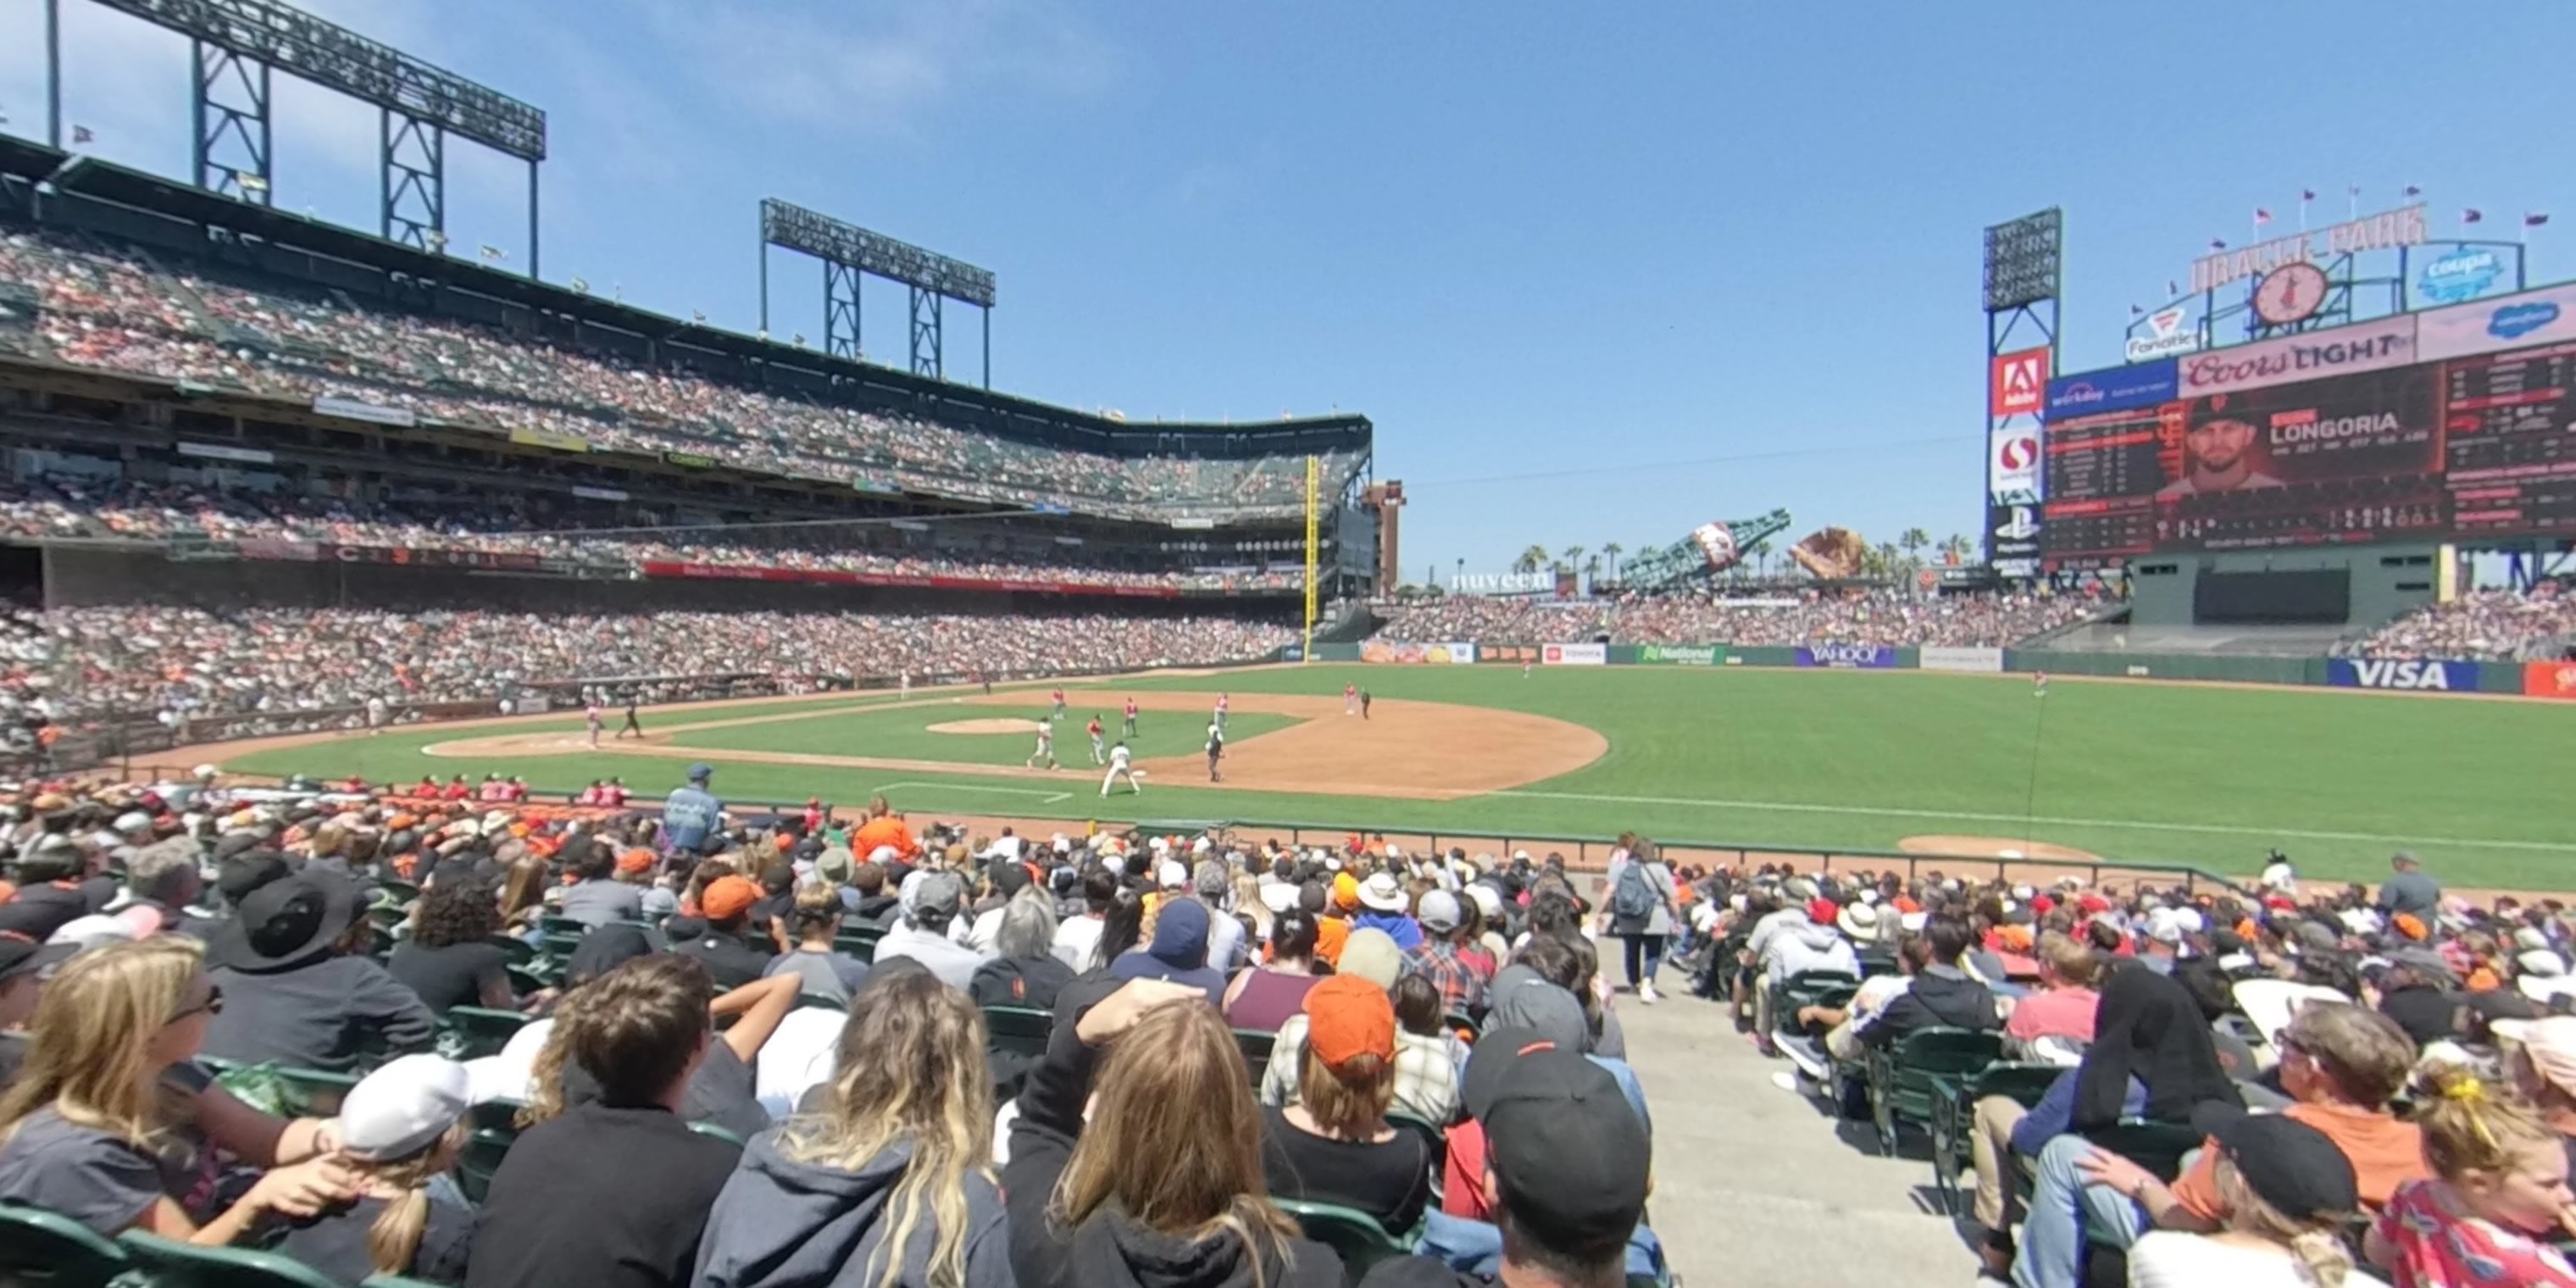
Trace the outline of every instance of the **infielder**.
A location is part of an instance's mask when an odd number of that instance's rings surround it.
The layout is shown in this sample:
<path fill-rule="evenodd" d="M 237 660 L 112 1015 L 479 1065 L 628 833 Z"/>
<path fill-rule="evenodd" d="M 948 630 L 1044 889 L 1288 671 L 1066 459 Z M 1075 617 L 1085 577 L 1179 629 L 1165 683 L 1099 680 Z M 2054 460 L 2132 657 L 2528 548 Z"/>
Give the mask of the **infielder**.
<path fill-rule="evenodd" d="M 1052 691 L 1053 708 L 1050 717 L 1050 721 L 1062 719 L 1066 713 L 1066 703 L 1064 691 L 1059 687 Z"/>
<path fill-rule="evenodd" d="M 1036 734 L 1037 741 L 1035 750 L 1025 763 L 1024 767 L 1036 768 L 1036 762 L 1042 758 L 1047 762 L 1046 767 L 1051 769 L 1058 768 L 1052 746 L 1054 726 L 1052 721 L 1042 721 L 1037 725 Z"/>
<path fill-rule="evenodd" d="M 1345 716 L 1358 715 L 1358 692 L 1356 684 L 1346 684 L 1344 692 L 1345 706 Z"/>
<path fill-rule="evenodd" d="M 1230 694 L 1221 692 L 1215 704 L 1213 729 L 1221 733 L 1225 722 L 1230 702 Z"/>
<path fill-rule="evenodd" d="M 908 699 L 911 691 L 912 678 L 907 670 L 900 674 L 900 698 Z"/>
<path fill-rule="evenodd" d="M 1138 705 L 1132 696 L 1125 699 L 1122 737 L 1136 737 L 1137 729 Z"/>
<path fill-rule="evenodd" d="M 638 695 L 631 689 L 625 697 L 624 724 L 615 736 L 620 741 L 630 733 L 641 740 L 644 736 L 637 713 Z"/>
<path fill-rule="evenodd" d="M 1104 726 L 1099 716 L 1095 714 L 1088 723 L 1087 727 L 1095 768 L 1106 764 L 1104 741 Z"/>
<path fill-rule="evenodd" d="M 1359 693 L 1360 715 L 1365 720 L 1369 718 L 1369 709 L 1372 699 L 1370 693 L 1363 688 Z"/>
<path fill-rule="evenodd" d="M 1525 658 L 1522 663 L 1522 675 L 1525 680 L 1530 678 L 1532 666 L 1531 662 Z"/>
<path fill-rule="evenodd" d="M 1111 748 L 1110 763 L 1099 794 L 1105 798 L 1109 793 L 1110 786 L 1123 777 L 1132 793 L 1141 794 L 1141 784 L 1131 766 L 1131 752 L 1122 739 Z"/>
<path fill-rule="evenodd" d="M 589 748 L 598 749 L 604 724 L 604 715 L 598 699 L 594 696 L 586 703 L 585 716 Z"/>
<path fill-rule="evenodd" d="M 1219 765 L 1224 749 L 1224 739 L 1221 721 L 1210 724 L 1208 728 L 1206 748 L 1208 775 L 1211 782 L 1222 782 Z"/>

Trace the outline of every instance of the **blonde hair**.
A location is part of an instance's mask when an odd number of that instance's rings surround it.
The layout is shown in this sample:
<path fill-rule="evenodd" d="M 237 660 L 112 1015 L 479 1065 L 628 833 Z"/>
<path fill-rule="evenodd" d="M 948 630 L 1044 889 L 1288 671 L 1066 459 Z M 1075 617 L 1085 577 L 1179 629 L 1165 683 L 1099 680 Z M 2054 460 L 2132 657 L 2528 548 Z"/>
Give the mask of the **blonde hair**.
<path fill-rule="evenodd" d="M 2559 1138 L 2533 1108 L 2509 1090 L 2486 1082 L 2471 1070 L 2455 1064 L 2435 1063 L 2426 1066 L 2427 1103 L 2420 1104 L 2415 1119 L 2422 1132 L 2425 1161 L 2447 1182 L 2471 1170 L 2503 1172 L 2512 1170 L 2517 1152 L 2538 1143 L 2554 1142 Z"/>
<path fill-rule="evenodd" d="M 905 1253 L 926 1221 L 932 1238 L 927 1281 L 929 1288 L 964 1288 L 970 1223 L 964 1179 L 970 1171 L 988 1179 L 992 1144 L 991 1086 L 982 1013 L 966 996 L 926 972 L 908 971 L 878 977 L 853 995 L 839 1044 L 837 1069 L 821 1113 L 793 1118 L 780 1133 L 779 1152 L 790 1160 L 841 1171 L 856 1171 L 896 1143 L 909 1144 L 910 1156 L 884 1211 L 889 1233 L 880 1244 L 876 1288 L 894 1288 L 903 1278 Z"/>
<path fill-rule="evenodd" d="M 360 1171 L 362 1180 L 404 1190 L 401 1196 L 388 1202 L 367 1233 L 367 1249 L 373 1269 L 383 1275 L 408 1276 L 426 1230 L 431 1207 L 426 1187 L 453 1164 L 453 1151 L 461 1146 L 469 1127 L 461 1121 L 421 1150 L 403 1159 L 351 1163 Z"/>
<path fill-rule="evenodd" d="M 2101 962 L 2088 945 L 2080 944 L 2067 934 L 2050 930 L 2041 935 L 2037 943 L 2038 954 L 2049 972 L 2069 988 L 2089 988 L 2094 986 Z"/>
<path fill-rule="evenodd" d="M 1246 1244 L 1256 1288 L 1263 1282 L 1265 1256 L 1275 1256 L 1285 1265 L 1297 1226 L 1268 1201 L 1260 1153 L 1261 1124 L 1249 1074 L 1233 1036 L 1214 1007 L 1187 1000 L 1155 1007 L 1113 1043 L 1096 1081 L 1094 1106 L 1053 1195 L 1049 1219 L 1068 1232 L 1109 1206 L 1154 1232 L 1194 1243 L 1229 1234 Z M 1155 1166 L 1136 1166 L 1136 1159 L 1156 1159 Z"/>
<path fill-rule="evenodd" d="M 1347 1060 L 1339 1071 L 1327 1064 L 1310 1041 L 1303 1046 L 1298 1073 L 1299 1103 L 1323 1131 L 1339 1139 L 1367 1141 L 1383 1126 L 1394 1088 L 1394 1064 L 1368 1052 Z"/>
<path fill-rule="evenodd" d="M 2290 1217 L 2260 1197 L 2238 1172 L 2232 1161 L 2222 1153 L 2216 1164 L 2216 1186 L 2229 1211 L 2228 1228 L 2253 1233 L 2284 1245 L 2320 1288 L 2339 1288 L 2356 1265 L 2341 1235 L 2341 1226 L 2356 1215 L 2351 1213 L 2318 1213 L 2304 1220 Z"/>
<path fill-rule="evenodd" d="M 31 1042 L 14 1083 L 0 1099 L 0 1143 L 6 1143 L 35 1111 L 50 1106 L 68 1122 L 111 1133 L 137 1148 L 153 1149 L 161 1107 L 147 1077 L 152 1040 L 177 1016 L 202 968 L 202 949 L 195 941 L 175 935 L 113 943 L 72 956 L 43 990 L 30 1028 Z"/>

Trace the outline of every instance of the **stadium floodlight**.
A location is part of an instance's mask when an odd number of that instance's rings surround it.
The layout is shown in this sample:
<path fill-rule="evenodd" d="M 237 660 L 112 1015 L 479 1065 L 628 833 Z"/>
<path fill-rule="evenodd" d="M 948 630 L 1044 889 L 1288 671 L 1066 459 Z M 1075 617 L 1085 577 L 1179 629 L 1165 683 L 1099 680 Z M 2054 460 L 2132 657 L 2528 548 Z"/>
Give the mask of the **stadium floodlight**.
<path fill-rule="evenodd" d="M 436 253 L 444 249 L 444 137 L 453 134 L 526 162 L 529 176 L 529 275 L 537 275 L 537 166 L 547 155 L 546 115 L 542 110 L 278 0 L 94 0 L 101 5 L 186 36 L 191 42 L 195 130 L 193 183 L 259 205 L 269 205 L 275 177 L 272 166 L 270 73 L 277 70 L 380 108 L 381 235 Z M 49 43 L 52 39 L 53 10 L 61 0 L 47 0 Z"/>
<path fill-rule="evenodd" d="M 815 256 L 825 267 L 825 348 L 829 354 L 856 359 L 860 352 L 859 278 L 862 273 L 904 284 L 910 293 L 911 370 L 916 374 L 944 379 L 944 326 L 942 300 L 955 300 L 983 311 L 984 386 L 990 388 L 990 310 L 995 301 L 995 276 L 989 271 L 773 197 L 761 202 L 761 322 L 768 327 L 767 248 L 773 245 Z"/>

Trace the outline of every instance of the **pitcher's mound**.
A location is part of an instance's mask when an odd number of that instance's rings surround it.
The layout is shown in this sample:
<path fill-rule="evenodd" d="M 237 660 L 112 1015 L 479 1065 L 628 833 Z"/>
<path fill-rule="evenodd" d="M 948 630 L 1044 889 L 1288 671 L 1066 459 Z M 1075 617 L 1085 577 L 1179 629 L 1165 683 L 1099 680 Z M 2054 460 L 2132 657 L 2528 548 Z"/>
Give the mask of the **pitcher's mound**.
<path fill-rule="evenodd" d="M 2075 848 L 2022 839 L 1959 835 L 1918 835 L 1900 839 L 1898 848 L 1907 853 L 1936 854 L 1997 859 L 2087 863 L 2099 861 L 2099 856 Z"/>
<path fill-rule="evenodd" d="M 929 732 L 947 734 L 980 735 L 1033 733 L 1046 722 L 1019 718 L 977 718 L 936 723 L 926 727 Z"/>

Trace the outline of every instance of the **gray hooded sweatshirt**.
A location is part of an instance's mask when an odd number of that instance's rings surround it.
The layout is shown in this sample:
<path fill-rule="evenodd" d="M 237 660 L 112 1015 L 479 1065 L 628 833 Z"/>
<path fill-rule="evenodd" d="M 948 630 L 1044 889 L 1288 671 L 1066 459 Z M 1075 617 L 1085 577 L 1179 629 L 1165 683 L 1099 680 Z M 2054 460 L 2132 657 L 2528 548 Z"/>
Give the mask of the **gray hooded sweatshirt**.
<path fill-rule="evenodd" d="M 790 1161 L 777 1151 L 778 1131 L 753 1137 L 711 1212 L 700 1247 L 694 1284 L 699 1288 L 780 1288 L 831 1285 L 835 1288 L 876 1288 L 882 1273 L 883 1242 L 892 1232 L 885 1205 L 901 1180 L 912 1153 L 909 1142 L 897 1142 L 853 1173 Z M 967 1214 L 965 1288 L 1016 1288 L 1009 1258 L 1006 1212 L 996 1185 L 984 1174 L 970 1172 L 964 1180 Z M 926 1288 L 936 1235 L 925 1214 L 901 1252 L 901 1288 Z"/>

